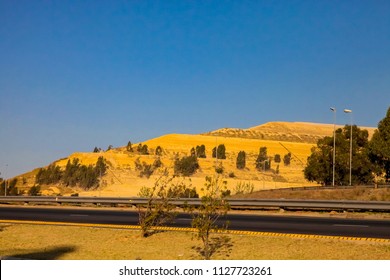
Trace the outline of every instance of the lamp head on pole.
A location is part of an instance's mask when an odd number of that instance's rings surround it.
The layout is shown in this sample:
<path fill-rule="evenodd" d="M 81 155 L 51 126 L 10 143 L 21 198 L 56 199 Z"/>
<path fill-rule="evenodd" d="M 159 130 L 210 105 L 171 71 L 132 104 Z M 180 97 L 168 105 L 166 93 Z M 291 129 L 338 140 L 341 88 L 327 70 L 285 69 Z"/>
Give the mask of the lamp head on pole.
<path fill-rule="evenodd" d="M 348 109 L 344 109 L 344 112 L 347 113 L 352 113 L 352 110 Z"/>

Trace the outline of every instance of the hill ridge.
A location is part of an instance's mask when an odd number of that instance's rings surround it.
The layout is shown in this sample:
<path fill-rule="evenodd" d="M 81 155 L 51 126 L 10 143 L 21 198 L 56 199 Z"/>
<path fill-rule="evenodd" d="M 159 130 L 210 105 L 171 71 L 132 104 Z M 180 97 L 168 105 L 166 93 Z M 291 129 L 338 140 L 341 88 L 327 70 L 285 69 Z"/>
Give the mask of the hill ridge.
<path fill-rule="evenodd" d="M 320 139 L 326 136 L 331 136 L 333 133 L 333 124 L 306 122 L 287 122 L 277 121 L 275 122 L 269 122 L 256 126 L 244 129 L 240 128 L 223 128 L 200 134 L 202 135 L 230 137 L 267 140 L 282 141 L 315 144 Z M 369 133 L 370 137 L 372 136 L 376 128 L 370 127 L 359 127 L 362 129 L 366 129 Z M 344 127 L 343 125 L 336 125 L 336 129 Z"/>

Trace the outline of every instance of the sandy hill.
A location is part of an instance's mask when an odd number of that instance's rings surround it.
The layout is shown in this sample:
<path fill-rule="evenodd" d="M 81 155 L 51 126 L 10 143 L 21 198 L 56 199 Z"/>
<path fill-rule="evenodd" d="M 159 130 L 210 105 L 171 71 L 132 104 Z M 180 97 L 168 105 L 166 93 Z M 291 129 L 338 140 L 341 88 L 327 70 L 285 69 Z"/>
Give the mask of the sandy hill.
<path fill-rule="evenodd" d="M 245 129 L 235 128 L 225 128 L 205 133 L 202 135 L 209 135 L 231 137 L 256 139 L 283 141 L 310 143 L 315 144 L 319 139 L 333 134 L 333 124 L 324 124 L 300 122 L 270 122 L 261 125 Z M 372 136 L 376 128 L 368 127 L 361 127 L 359 128 L 368 130 L 370 136 Z M 339 124 L 336 128 L 342 128 Z"/>
<path fill-rule="evenodd" d="M 102 184 L 99 189 L 91 191 L 84 191 L 80 189 L 70 189 L 60 185 L 50 186 L 43 186 L 44 194 L 54 194 L 69 195 L 76 192 L 81 195 L 112 196 L 136 196 L 142 186 L 153 186 L 160 170 L 156 170 L 150 178 L 141 177 L 135 166 L 135 160 L 151 164 L 158 158 L 163 162 L 163 168 L 168 168 L 169 172 L 173 174 L 174 159 L 178 156 L 190 155 L 190 149 L 199 145 L 205 145 L 207 158 L 199 160 L 200 170 L 191 177 L 191 184 L 200 190 L 203 186 L 206 176 L 215 174 L 215 166 L 223 166 L 223 175 L 228 182 L 228 186 L 234 194 L 238 184 L 245 182 L 252 184 L 255 190 L 310 185 L 314 184 L 305 180 L 302 171 L 310 154 L 311 148 L 315 145 L 314 140 L 333 133 L 333 125 L 304 123 L 273 122 L 247 129 L 222 129 L 201 135 L 175 134 L 164 135 L 144 142 L 149 148 L 149 155 L 141 155 L 136 152 L 128 152 L 125 146 L 98 153 L 88 153 L 78 152 L 53 163 L 64 169 L 67 161 L 77 157 L 84 165 L 95 164 L 99 156 L 103 156 L 107 161 L 110 167 L 107 173 L 102 179 Z M 288 153 L 292 154 L 291 164 L 287 166 L 282 163 L 272 162 L 272 171 L 279 169 L 279 173 L 258 171 L 255 167 L 255 163 L 260 147 L 267 147 L 268 156 L 273 157 L 278 153 L 282 158 Z M 37 169 L 28 173 L 18 176 L 18 187 L 26 192 L 34 183 Z M 225 144 L 227 159 L 216 161 L 212 156 L 212 149 L 219 144 Z M 247 155 L 246 164 L 246 169 L 240 171 L 236 167 L 236 159 L 239 151 L 245 151 Z M 155 150 L 159 145 L 163 150 L 163 154 L 159 157 L 155 155 Z M 139 142 L 132 145 L 135 151 Z M 370 128 L 370 134 L 374 129 Z"/>

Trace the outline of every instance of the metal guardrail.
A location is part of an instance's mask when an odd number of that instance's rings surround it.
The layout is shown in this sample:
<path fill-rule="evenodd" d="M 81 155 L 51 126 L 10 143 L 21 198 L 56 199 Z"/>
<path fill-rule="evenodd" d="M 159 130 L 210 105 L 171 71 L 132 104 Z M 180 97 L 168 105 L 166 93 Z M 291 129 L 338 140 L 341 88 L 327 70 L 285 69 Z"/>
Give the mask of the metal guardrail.
<path fill-rule="evenodd" d="M 285 199 L 227 199 L 232 209 L 279 209 L 326 210 L 337 210 L 372 211 L 381 211 L 390 212 L 390 201 L 361 201 L 339 200 L 307 200 Z M 147 198 L 129 197 L 120 198 L 116 197 L 76 197 L 54 196 L 7 196 L 5 197 L 0 197 L 0 203 L 10 204 L 14 203 L 35 204 L 79 204 L 110 205 L 115 206 L 119 205 L 134 206 L 142 205 L 147 203 Z M 177 199 L 170 202 L 178 206 L 183 206 L 186 204 L 192 206 L 198 206 L 202 203 L 200 199 Z"/>

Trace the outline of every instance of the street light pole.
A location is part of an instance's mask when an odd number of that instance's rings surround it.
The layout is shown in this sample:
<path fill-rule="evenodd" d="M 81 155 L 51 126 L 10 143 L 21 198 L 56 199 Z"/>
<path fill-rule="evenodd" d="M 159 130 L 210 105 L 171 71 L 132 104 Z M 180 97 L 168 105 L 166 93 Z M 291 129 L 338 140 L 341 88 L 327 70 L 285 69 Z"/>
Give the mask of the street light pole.
<path fill-rule="evenodd" d="M 330 109 L 333 113 L 334 117 L 333 124 L 334 122 L 333 131 L 333 166 L 332 181 L 332 185 L 334 188 L 335 184 L 335 135 L 336 117 L 336 108 L 332 107 Z"/>
<path fill-rule="evenodd" d="M 350 116 L 350 163 L 349 182 L 350 187 L 352 184 L 351 178 L 352 168 L 352 110 L 348 109 L 344 109 L 344 112 L 348 114 L 349 112 Z"/>

